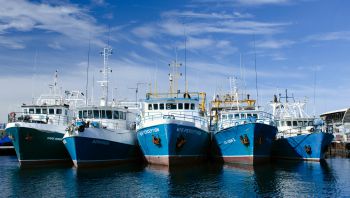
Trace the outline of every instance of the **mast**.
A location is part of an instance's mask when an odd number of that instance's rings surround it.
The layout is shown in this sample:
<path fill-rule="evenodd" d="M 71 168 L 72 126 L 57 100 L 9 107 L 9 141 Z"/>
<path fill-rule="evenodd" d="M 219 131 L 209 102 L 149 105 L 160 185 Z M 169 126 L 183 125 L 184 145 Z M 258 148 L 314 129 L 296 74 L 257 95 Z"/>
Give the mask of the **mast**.
<path fill-rule="evenodd" d="M 88 85 L 89 81 L 89 64 L 90 48 L 90 37 L 89 40 L 88 55 L 87 65 L 86 72 L 86 83 L 85 102 L 87 106 L 88 104 L 88 87 L 89 83 Z"/>
<path fill-rule="evenodd" d="M 99 71 L 102 73 L 103 78 L 101 81 L 97 81 L 99 82 L 102 89 L 102 96 L 100 100 L 100 106 L 107 106 L 108 102 L 108 91 L 109 77 L 109 73 L 113 71 L 111 69 L 108 65 L 108 59 L 112 54 L 112 49 L 109 45 L 105 47 L 101 53 L 101 54 L 103 57 L 103 69 Z"/>
<path fill-rule="evenodd" d="M 257 68 L 256 61 L 256 49 L 255 38 L 255 34 L 254 37 L 254 58 L 255 72 L 255 76 L 256 90 L 256 94 L 257 96 L 256 101 L 257 105 L 256 105 L 258 108 L 259 110 L 259 102 L 258 104 L 259 99 L 258 84 Z"/>
<path fill-rule="evenodd" d="M 185 90 L 186 94 L 188 92 L 188 88 L 187 75 L 187 37 L 185 29 L 185 25 L 184 27 L 184 31 L 185 41 Z"/>
<path fill-rule="evenodd" d="M 178 70 L 182 65 L 182 64 L 178 62 L 177 57 L 177 51 L 176 53 L 176 58 L 173 62 L 169 64 L 170 69 L 169 78 L 169 91 L 171 95 L 176 94 L 178 90 L 178 80 L 181 75 Z"/>
<path fill-rule="evenodd" d="M 57 95 L 57 89 L 58 75 L 58 70 L 55 71 L 54 80 L 53 95 Z"/>

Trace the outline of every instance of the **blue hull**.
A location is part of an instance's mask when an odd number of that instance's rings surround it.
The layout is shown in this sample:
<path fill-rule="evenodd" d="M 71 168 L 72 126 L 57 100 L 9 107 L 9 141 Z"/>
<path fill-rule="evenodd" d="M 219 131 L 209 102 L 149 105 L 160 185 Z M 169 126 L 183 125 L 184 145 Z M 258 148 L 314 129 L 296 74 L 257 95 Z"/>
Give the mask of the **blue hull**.
<path fill-rule="evenodd" d="M 326 150 L 328 146 L 332 141 L 334 137 L 332 134 L 320 132 L 310 133 L 312 134 L 293 136 L 295 137 L 281 138 L 274 142 L 273 147 L 272 154 L 274 158 L 304 160 L 319 161 L 324 158 Z"/>
<path fill-rule="evenodd" d="M 137 145 L 133 145 L 110 141 L 93 138 L 75 136 L 63 138 L 63 142 L 70 155 L 73 162 L 76 167 L 101 166 L 105 165 L 109 165 L 123 163 L 130 161 L 134 161 L 140 159 L 140 153 Z"/>
<path fill-rule="evenodd" d="M 198 128 L 192 127 L 176 124 L 163 124 L 145 128 L 138 130 L 137 134 L 137 138 L 140 145 L 142 151 L 148 163 L 155 164 L 169 165 L 178 164 L 182 164 L 197 161 L 201 161 L 207 158 L 207 156 L 209 145 L 209 133 L 205 131 Z"/>
<path fill-rule="evenodd" d="M 219 160 L 230 163 L 252 164 L 257 163 L 264 161 L 269 160 L 271 152 L 272 143 L 277 131 L 276 127 L 260 123 L 250 123 L 232 127 L 219 131 L 214 134 L 214 139 L 213 143 L 214 149 L 214 156 Z"/>

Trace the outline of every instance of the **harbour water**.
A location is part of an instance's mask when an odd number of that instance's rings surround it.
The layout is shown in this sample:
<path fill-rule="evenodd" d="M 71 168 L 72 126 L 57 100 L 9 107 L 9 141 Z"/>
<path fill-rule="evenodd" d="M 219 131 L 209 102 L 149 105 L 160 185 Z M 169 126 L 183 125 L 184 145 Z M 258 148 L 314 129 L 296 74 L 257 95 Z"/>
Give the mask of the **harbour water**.
<path fill-rule="evenodd" d="M 272 196 L 283 197 L 299 197 L 303 196 L 314 197 L 337 197 L 350 196 L 350 159 L 340 158 L 329 159 L 321 163 L 297 161 L 279 161 L 275 163 L 257 166 L 237 166 L 217 164 L 209 164 L 170 168 L 159 166 L 149 166 L 145 165 L 139 166 L 122 165 L 108 168 L 80 169 L 69 167 L 19 168 L 16 156 L 0 156 L 0 197 L 25 197 L 29 195 L 36 197 L 134 197 L 251 197 L 268 197 Z"/>

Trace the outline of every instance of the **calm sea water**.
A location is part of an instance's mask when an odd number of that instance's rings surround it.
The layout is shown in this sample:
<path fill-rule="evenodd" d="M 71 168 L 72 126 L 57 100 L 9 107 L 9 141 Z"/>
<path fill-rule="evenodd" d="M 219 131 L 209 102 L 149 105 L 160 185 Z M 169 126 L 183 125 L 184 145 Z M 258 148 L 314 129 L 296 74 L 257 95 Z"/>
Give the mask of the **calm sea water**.
<path fill-rule="evenodd" d="M 239 166 L 212 164 L 194 165 L 187 167 L 178 167 L 170 169 L 157 166 L 138 166 L 124 165 L 111 168 L 79 169 L 68 167 L 54 167 L 22 169 L 18 167 L 16 156 L 0 156 L 0 197 L 101 197 L 258 197 L 268 197 L 272 196 L 283 197 L 298 197 L 302 196 L 313 197 L 337 197 L 350 196 L 350 159 L 327 159 L 325 163 L 282 161 L 257 167 L 247 166 Z"/>

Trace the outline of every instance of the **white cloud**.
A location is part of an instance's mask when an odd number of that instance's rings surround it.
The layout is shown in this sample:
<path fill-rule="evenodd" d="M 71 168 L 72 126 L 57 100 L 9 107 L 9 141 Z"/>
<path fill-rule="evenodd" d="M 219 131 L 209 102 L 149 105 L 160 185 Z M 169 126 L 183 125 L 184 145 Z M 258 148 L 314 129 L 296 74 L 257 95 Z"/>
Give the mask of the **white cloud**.
<path fill-rule="evenodd" d="M 161 48 L 160 46 L 153 42 L 149 41 L 144 41 L 140 44 L 144 47 L 160 55 L 165 56 L 167 55 Z"/>
<path fill-rule="evenodd" d="M 308 41 L 326 41 L 343 40 L 350 40 L 350 31 L 336 31 L 334 32 L 330 32 L 319 34 L 312 35 L 307 37 L 305 40 Z"/>
<path fill-rule="evenodd" d="M 25 48 L 25 46 L 22 41 L 18 38 L 14 39 L 11 37 L 5 37 L 0 35 L 0 46 L 1 46 L 12 49 L 21 49 Z"/>
<path fill-rule="evenodd" d="M 157 32 L 157 29 L 155 25 L 151 24 L 146 24 L 148 25 L 142 25 L 144 26 L 137 27 L 132 30 L 132 33 L 137 36 L 142 38 L 146 38 L 155 36 Z"/>
<path fill-rule="evenodd" d="M 257 41 L 256 43 L 256 47 L 259 48 L 260 48 L 277 49 L 285 47 L 287 47 L 294 44 L 296 42 L 289 40 L 263 40 L 261 41 Z"/>
<path fill-rule="evenodd" d="M 210 13 L 201 12 L 187 11 L 181 11 L 174 10 L 170 11 L 164 12 L 160 15 L 167 18 L 172 18 L 176 17 L 194 19 L 217 19 L 215 20 L 222 19 L 226 19 L 245 18 L 249 18 L 253 17 L 253 15 L 248 13 L 233 12 L 232 14 L 223 12 L 223 13 L 212 12 Z"/>
<path fill-rule="evenodd" d="M 3 36 L 11 33 L 11 31 L 16 30 L 20 32 L 27 32 L 35 29 L 62 34 L 71 39 L 81 40 L 85 40 L 91 37 L 95 44 L 102 45 L 102 41 L 98 39 L 98 36 L 105 31 L 105 27 L 97 25 L 94 18 L 87 14 L 88 11 L 71 4 L 52 5 L 45 3 L 38 3 L 21 0 L 5 1 L 7 0 L 0 0 L 0 32 Z"/>
<path fill-rule="evenodd" d="M 234 0 L 238 3 L 242 5 L 246 5 L 253 6 L 257 5 L 274 4 L 285 4 L 291 2 L 291 0 Z"/>
<path fill-rule="evenodd" d="M 179 12 L 179 11 L 162 12 L 163 19 L 157 23 L 148 23 L 135 28 L 132 31 L 135 36 L 142 38 L 149 38 L 161 35 L 179 36 L 183 36 L 185 32 L 189 35 L 220 34 L 227 34 L 250 35 L 254 34 L 267 35 L 276 34 L 282 32 L 284 27 L 290 25 L 290 23 L 262 22 L 261 21 L 249 20 L 243 19 L 253 17 L 248 13 L 244 13 L 234 12 L 233 14 L 219 13 L 211 13 L 188 11 Z M 193 17 L 188 21 L 182 20 L 181 16 Z M 209 19 L 217 19 L 215 20 L 207 20 Z"/>
<path fill-rule="evenodd" d="M 215 42 L 211 39 L 206 38 L 202 38 L 188 37 L 187 41 L 188 41 L 187 45 L 188 49 L 203 49 L 213 45 L 214 43 Z"/>
<path fill-rule="evenodd" d="M 54 41 L 56 42 L 50 43 L 49 42 L 48 46 L 53 49 L 62 50 L 64 49 L 58 41 Z"/>

